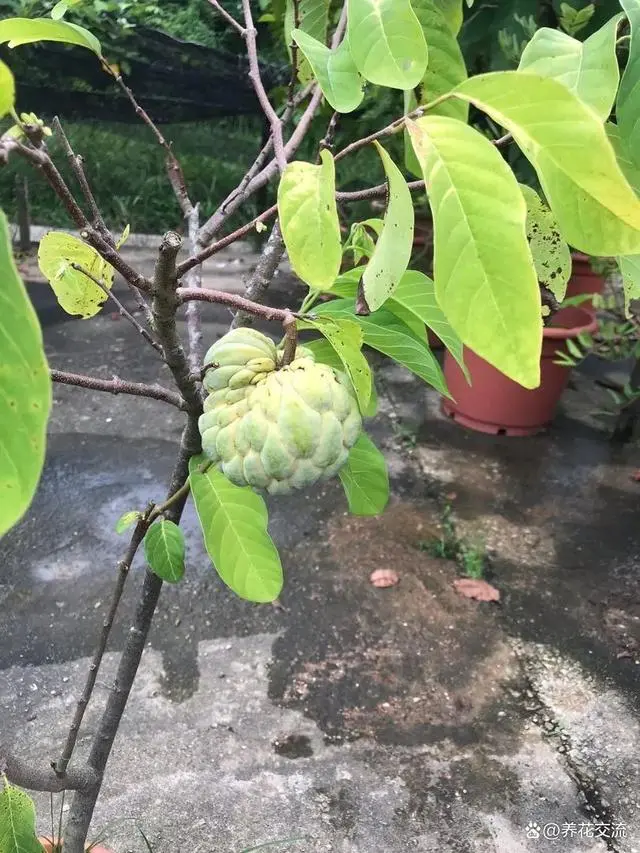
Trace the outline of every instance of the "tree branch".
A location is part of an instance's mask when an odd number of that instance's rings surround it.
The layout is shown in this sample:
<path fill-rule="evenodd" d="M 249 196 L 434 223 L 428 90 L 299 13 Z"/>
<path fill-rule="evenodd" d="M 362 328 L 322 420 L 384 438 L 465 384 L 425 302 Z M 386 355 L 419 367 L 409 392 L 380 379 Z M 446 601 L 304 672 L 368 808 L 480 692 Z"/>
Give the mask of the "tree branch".
<path fill-rule="evenodd" d="M 102 63 L 103 68 L 115 81 L 129 100 L 133 107 L 135 112 L 153 133 L 159 145 L 165 150 L 167 158 L 166 165 L 168 178 L 184 216 L 188 216 L 193 206 L 189 196 L 182 168 L 171 147 L 157 126 L 145 110 L 137 101 L 132 91 L 124 81 L 121 75 L 112 68 L 104 59 Z"/>
<path fill-rule="evenodd" d="M 50 373 L 52 381 L 63 384 L 75 386 L 97 391 L 151 398 L 168 403 L 183 411 L 187 411 L 187 405 L 184 399 L 174 392 L 159 385 L 129 382 L 115 376 L 111 381 L 74 373 L 51 369 Z"/>
<path fill-rule="evenodd" d="M 200 369 L 202 362 L 202 332 L 199 303 L 195 300 L 187 303 L 186 316 L 189 345 L 189 364 L 192 372 L 196 372 Z M 196 204 L 187 218 L 189 245 L 190 252 L 195 253 L 198 245 L 199 221 L 199 205 Z M 202 264 L 196 264 L 190 270 L 187 277 L 187 286 L 192 289 L 198 289 L 202 287 Z"/>
<path fill-rule="evenodd" d="M 192 300 L 224 305 L 237 311 L 243 311 L 270 321 L 284 321 L 291 312 L 285 309 L 280 309 L 262 305 L 236 294 L 208 289 L 198 289 L 178 288 L 176 293 L 181 304 L 185 304 Z"/>
<path fill-rule="evenodd" d="M 165 234 L 160 245 L 154 276 L 154 290 L 152 309 L 156 334 L 164 349 L 166 363 L 169 367 L 179 390 L 186 402 L 189 412 L 200 415 L 202 408 L 202 400 L 197 386 L 193 378 L 176 326 L 176 311 L 180 302 L 176 292 L 177 281 L 176 266 L 176 258 L 182 244 L 181 236 L 171 231 Z M 202 289 L 194 288 L 193 293 L 199 293 Z"/>
<path fill-rule="evenodd" d="M 245 28 L 243 33 L 246 43 L 250 69 L 249 76 L 263 111 L 271 127 L 274 151 L 278 171 L 283 172 L 287 164 L 287 157 L 285 153 L 283 135 L 283 128 L 282 123 L 271 103 L 264 87 L 260 72 L 257 49 L 257 32 L 254 25 L 251 9 L 251 0 L 242 0 L 242 5 L 245 23 Z"/>
<path fill-rule="evenodd" d="M 217 0 L 209 0 L 209 2 L 213 7 L 227 22 L 231 26 L 243 37 L 245 36 L 245 30 L 240 23 L 233 18 L 221 5 Z"/>
<path fill-rule="evenodd" d="M 267 240 L 258 263 L 245 288 L 245 299 L 257 303 L 261 303 L 285 253 L 285 246 L 277 219 Z M 232 328 L 248 325 L 252 322 L 253 312 L 245 310 L 237 310 L 231 325 Z"/>
<path fill-rule="evenodd" d="M 3 742 L 0 746 L 0 773 L 4 773 L 9 781 L 14 785 L 34 791 L 57 793 L 68 790 L 73 791 L 87 790 L 96 784 L 99 777 L 90 767 L 85 766 L 70 768 L 64 776 L 58 776 L 52 767 L 42 768 L 33 767 L 31 762 L 20 759 L 11 753 L 7 744 Z"/>
<path fill-rule="evenodd" d="M 118 572 L 116 584 L 112 596 L 110 607 L 104 620 L 98 643 L 91 662 L 86 682 L 82 693 L 77 703 L 75 714 L 61 755 L 55 764 L 55 773 L 61 777 L 65 775 L 75 747 L 80 727 L 93 692 L 97 677 L 103 658 L 114 619 L 117 611 L 132 562 L 151 522 L 148 513 L 140 518 L 133 532 L 125 557 L 118 564 L 117 568 Z"/>
<path fill-rule="evenodd" d="M 65 853 L 82 853 L 104 773 L 142 656 L 162 587 L 162 580 L 148 570 L 145 577 L 132 626 L 129 630 L 112 690 L 109 695 L 106 706 L 94 737 L 87 764 L 95 773 L 98 781 L 90 787 L 78 791 L 74 797 L 65 832 Z M 168 499 L 184 487 L 189 475 L 188 463 L 191 456 L 201 451 L 197 414 L 191 414 L 183 433 L 179 453 L 168 490 Z M 175 523 L 179 523 L 186 499 L 186 493 L 169 508 L 166 516 Z M 170 341 L 162 341 L 166 350 Z"/>

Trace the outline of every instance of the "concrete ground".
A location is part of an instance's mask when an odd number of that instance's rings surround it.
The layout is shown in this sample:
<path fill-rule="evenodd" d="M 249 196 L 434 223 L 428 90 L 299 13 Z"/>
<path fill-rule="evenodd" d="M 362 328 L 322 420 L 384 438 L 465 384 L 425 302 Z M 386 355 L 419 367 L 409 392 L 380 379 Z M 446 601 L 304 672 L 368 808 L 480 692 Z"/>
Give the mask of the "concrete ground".
<path fill-rule="evenodd" d="M 152 635 L 112 757 L 93 827 L 119 853 L 145 850 L 139 826 L 157 851 L 235 853 L 265 842 L 283 842 L 263 849 L 315 853 L 469 853 L 640 852 L 640 610 L 638 536 L 640 485 L 631 476 L 640 465 L 638 447 L 613 448 L 592 415 L 597 399 L 591 380 L 577 375 L 551 432 L 540 437 L 515 439 L 472 434 L 442 417 L 436 395 L 399 367 L 379 364 L 380 413 L 367 427 L 388 457 L 394 491 L 389 509 L 379 520 L 349 517 L 339 483 L 328 484 L 320 492 L 270 500 L 271 531 L 280 548 L 287 578 L 281 608 L 239 602 L 219 581 L 204 552 L 193 509 L 187 510 L 188 568 L 184 583 L 164 590 Z M 120 513 L 163 495 L 183 417 L 160 403 L 58 386 L 55 395 L 46 470 L 32 510 L 3 541 L 0 574 L 0 726 L 23 753 L 46 760 L 57 756 L 83 679 L 124 545 L 113 526 Z M 30 287 L 42 318 L 51 365 L 101 376 L 169 382 L 153 351 L 107 307 L 93 322 L 63 316 L 43 284 Z M 487 549 L 490 581 L 502 592 L 499 605 L 467 601 L 453 590 L 457 565 L 430 556 L 424 545 L 438 535 L 443 506 L 451 502 L 461 534 Z M 86 752 L 110 683 L 142 578 L 143 562 L 137 559 L 78 749 Z M 207 280 L 238 290 L 253 257 L 231 253 L 218 258 Z M 211 341 L 226 329 L 228 313 L 207 305 L 205 335 Z M 368 583 L 371 571 L 391 567 L 401 576 L 398 586 L 381 590 Z M 38 796 L 40 827 L 48 830 L 49 798 Z M 293 283 L 285 271 L 276 290 L 277 301 Z M 153 252 L 139 247 L 133 261 L 149 264 Z"/>

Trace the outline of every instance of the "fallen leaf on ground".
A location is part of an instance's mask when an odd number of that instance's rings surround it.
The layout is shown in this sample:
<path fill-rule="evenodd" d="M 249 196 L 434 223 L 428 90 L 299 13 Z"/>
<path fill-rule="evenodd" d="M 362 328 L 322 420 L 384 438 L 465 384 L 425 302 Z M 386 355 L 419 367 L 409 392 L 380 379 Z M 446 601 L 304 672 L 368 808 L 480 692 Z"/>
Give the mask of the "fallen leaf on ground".
<path fill-rule="evenodd" d="M 457 592 L 464 597 L 474 600 L 488 602 L 500 600 L 500 591 L 487 582 L 481 579 L 465 578 L 459 578 L 454 581 L 454 586 Z"/>
<path fill-rule="evenodd" d="M 385 588 L 397 585 L 400 579 L 398 575 L 395 571 L 387 569 L 378 569 L 371 574 L 369 580 L 372 585 L 379 588 Z"/>
<path fill-rule="evenodd" d="M 636 482 L 640 482 L 640 468 L 630 475 L 631 480 Z"/>

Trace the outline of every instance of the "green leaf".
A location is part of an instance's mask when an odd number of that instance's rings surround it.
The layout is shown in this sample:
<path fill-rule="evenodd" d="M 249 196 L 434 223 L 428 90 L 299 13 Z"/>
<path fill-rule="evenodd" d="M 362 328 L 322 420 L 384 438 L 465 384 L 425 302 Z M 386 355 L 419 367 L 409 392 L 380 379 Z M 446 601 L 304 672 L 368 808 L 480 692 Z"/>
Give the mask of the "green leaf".
<path fill-rule="evenodd" d="M 110 290 L 113 283 L 114 269 L 103 260 L 93 248 L 72 235 L 50 231 L 40 241 L 38 252 L 38 262 L 41 272 L 48 280 L 61 306 L 67 313 L 80 316 L 85 319 L 96 315 L 108 297 L 108 293 L 100 288 L 82 272 L 73 268 L 72 263 L 81 266 L 104 284 L 106 289 Z"/>
<path fill-rule="evenodd" d="M 434 257 L 435 291 L 438 304 L 463 343 L 502 372 L 525 387 L 534 388 L 539 384 L 542 335 L 539 289 L 525 232 L 526 206 L 514 175 L 491 142 L 471 127 L 447 117 L 423 117 L 408 126 L 429 192 L 429 199 L 434 221 Z"/>
<path fill-rule="evenodd" d="M 429 50 L 429 60 L 426 72 L 418 87 L 418 104 L 423 105 L 452 90 L 467 77 L 465 62 L 459 45 L 451 28 L 436 0 L 413 0 L 412 5 L 423 31 Z M 455 99 L 450 99 L 429 111 L 430 115 L 447 115 L 465 122 L 468 118 L 468 104 Z M 461 9 L 460 0 L 457 4 Z"/>
<path fill-rule="evenodd" d="M 315 329 L 324 335 L 340 358 L 341 364 L 340 370 L 344 370 L 348 375 L 354 389 L 361 412 L 366 412 L 371 397 L 372 381 L 371 368 L 362 352 L 363 334 L 357 322 L 351 319 L 335 318 L 319 318 L 314 320 L 310 320 L 304 324 Z"/>
<path fill-rule="evenodd" d="M 626 139 L 622 138 L 618 126 L 612 122 L 607 122 L 605 125 L 607 136 L 614 150 L 615 156 L 624 176 L 636 194 L 640 196 L 640 168 L 633 161 Z"/>
<path fill-rule="evenodd" d="M 364 78 L 375 84 L 403 90 L 416 87 L 423 78 L 428 62 L 428 52 L 422 29 L 409 0 L 348 0 L 348 33 L 350 49 L 356 66 Z"/>
<path fill-rule="evenodd" d="M 120 535 L 137 523 L 141 517 L 141 513 L 138 511 L 128 511 L 122 514 L 116 523 L 115 528 L 116 533 Z"/>
<path fill-rule="evenodd" d="M 407 368 L 441 393 L 448 397 L 446 385 L 439 363 L 424 341 L 417 338 L 406 325 L 387 309 L 381 309 L 367 316 L 355 315 L 355 301 L 351 299 L 336 299 L 315 307 L 314 313 L 321 316 L 335 316 L 355 319 L 361 327 L 364 335 L 364 344 L 386 355 Z"/>
<path fill-rule="evenodd" d="M 363 81 L 352 59 L 347 37 L 334 51 L 301 30 L 294 29 L 291 35 L 306 58 L 321 89 L 326 100 L 335 111 L 342 113 L 349 113 L 356 109 L 364 98 Z"/>
<path fill-rule="evenodd" d="M 521 184 L 520 188 L 527 205 L 526 231 L 538 281 L 552 292 L 559 303 L 564 299 L 572 267 L 570 249 L 561 235 L 554 215 L 531 187 Z"/>
<path fill-rule="evenodd" d="M 640 166 L 640 122 L 638 118 L 640 114 L 640 0 L 620 0 L 620 4 L 626 13 L 630 25 L 631 37 L 627 62 L 619 87 L 616 108 L 616 117 L 621 136 L 625 141 L 636 165 Z"/>
<path fill-rule="evenodd" d="M 558 30 L 543 27 L 536 32 L 525 48 L 520 61 L 519 70 L 557 80 L 597 113 L 603 121 L 610 115 L 615 99 L 619 81 L 619 69 L 616 54 L 616 42 L 618 26 L 623 16 L 619 14 L 612 18 L 599 30 L 582 42 Z"/>
<path fill-rule="evenodd" d="M 329 16 L 330 0 L 298 0 L 298 28 L 322 44 L 326 43 Z M 292 42 L 292 32 L 296 27 L 295 12 L 293 0 L 286 0 L 286 5 L 284 19 L 284 35 L 286 44 L 289 50 Z M 303 56 L 298 58 L 298 79 L 304 83 L 308 83 L 312 78 L 311 68 Z"/>
<path fill-rule="evenodd" d="M 184 577 L 185 569 L 185 541 L 183 532 L 178 525 L 168 519 L 161 519 L 151 525 L 144 536 L 144 547 L 145 557 L 152 572 L 165 581 L 171 583 L 177 583 Z"/>
<path fill-rule="evenodd" d="M 26 44 L 43 41 L 61 42 L 86 48 L 98 55 L 102 55 L 100 42 L 87 30 L 77 25 L 60 20 L 53 20 L 49 18 L 8 18 L 0 21 L 0 43 L 7 43 L 10 48 Z"/>
<path fill-rule="evenodd" d="M 5 215 L 0 210 L 0 491 L 0 537 L 16 523 L 28 509 L 36 489 L 44 463 L 47 422 L 51 406 L 51 382 L 38 319 L 17 270 L 12 256 L 10 235 Z"/>
<path fill-rule="evenodd" d="M 463 9 L 462 0 L 435 0 L 436 7 L 438 7 L 451 31 L 454 35 L 458 34 L 462 26 L 463 20 Z M 467 4 L 469 8 L 472 4 L 467 0 Z"/>
<path fill-rule="evenodd" d="M 83 0 L 59 0 L 52 8 L 50 14 L 52 19 L 57 20 L 62 19 L 70 7 L 71 8 L 79 4 Z"/>
<path fill-rule="evenodd" d="M 263 603 L 274 601 L 281 592 L 283 581 L 282 568 L 278 552 L 267 531 L 268 514 L 264 500 L 249 487 L 237 487 L 213 466 L 209 466 L 204 473 L 199 468 L 208 461 L 205 456 L 191 457 L 189 465 L 192 495 L 203 532 L 206 549 L 221 579 L 240 597 L 252 601 Z"/>
<path fill-rule="evenodd" d="M 375 312 L 393 292 L 409 263 L 413 249 L 414 219 L 413 204 L 410 191 L 402 174 L 382 146 L 376 140 L 375 144 L 384 166 L 389 188 L 387 209 L 384 219 L 384 226 L 363 275 L 364 296 L 370 309 Z"/>
<path fill-rule="evenodd" d="M 362 222 L 357 222 L 352 224 L 349 237 L 347 242 L 343 249 L 343 255 L 350 251 L 353 255 L 354 262 L 357 266 L 363 258 L 369 259 L 372 255 L 375 249 L 375 243 L 368 230 Z"/>
<path fill-rule="evenodd" d="M 591 3 L 579 10 L 564 2 L 560 4 L 561 14 L 559 18 L 559 25 L 570 35 L 575 35 L 589 24 L 595 12 L 595 5 Z"/>
<path fill-rule="evenodd" d="M 36 816 L 34 804 L 28 794 L 20 789 L 6 783 L 0 794 L 0 853 L 43 853 L 43 848 L 36 836 L 35 827 Z"/>
<path fill-rule="evenodd" d="M 310 341 L 304 343 L 305 348 L 310 349 L 313 354 L 316 361 L 327 365 L 338 371 L 343 371 L 343 363 L 340 357 L 328 339 L 320 338 Z M 362 411 L 363 416 L 367 417 L 371 417 L 375 416 L 377 412 L 378 402 L 377 394 L 372 375 L 370 399 L 366 407 Z"/>
<path fill-rule="evenodd" d="M 402 278 L 392 297 L 385 306 L 407 323 L 404 312 L 409 312 L 423 327 L 427 326 L 436 334 L 466 374 L 466 368 L 463 357 L 463 343 L 445 316 L 436 299 L 434 282 L 422 272 L 414 270 L 408 270 Z"/>
<path fill-rule="evenodd" d="M 389 500 L 389 483 L 386 462 L 382 454 L 367 435 L 363 431 L 351 450 L 346 463 L 339 473 L 351 513 L 358 516 L 376 516 L 383 512 Z"/>
<path fill-rule="evenodd" d="M 278 189 L 278 211 L 282 233 L 292 267 L 298 276 L 312 288 L 318 290 L 329 290 L 339 272 L 342 255 L 340 230 L 335 197 L 335 165 L 331 153 L 325 149 L 321 153 L 321 166 L 303 162 L 291 162 L 284 171 Z"/>
<path fill-rule="evenodd" d="M 557 219 L 564 238 L 572 246 L 590 255 L 611 256 L 640 252 L 640 203 L 622 174 L 602 123 L 590 109 L 557 81 L 518 71 L 507 71 L 480 75 L 463 82 L 454 94 L 471 102 L 512 133 L 519 146 L 535 168 L 546 198 Z"/>
<path fill-rule="evenodd" d="M 0 61 L 0 118 L 5 115 L 13 109 L 15 101 L 15 84 L 12 72 L 5 63 Z"/>

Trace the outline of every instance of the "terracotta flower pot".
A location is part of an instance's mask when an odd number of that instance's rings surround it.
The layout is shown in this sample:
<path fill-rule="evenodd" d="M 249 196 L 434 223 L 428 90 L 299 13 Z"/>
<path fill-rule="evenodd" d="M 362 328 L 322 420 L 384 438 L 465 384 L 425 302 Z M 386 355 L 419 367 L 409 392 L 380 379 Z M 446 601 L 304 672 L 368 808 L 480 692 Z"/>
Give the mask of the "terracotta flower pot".
<path fill-rule="evenodd" d="M 553 325 L 544 328 L 541 364 L 541 385 L 536 389 L 528 390 L 508 378 L 470 350 L 465 348 L 464 356 L 472 384 L 468 384 L 460 368 L 447 351 L 445 358 L 444 373 L 453 401 L 443 399 L 442 406 L 445 413 L 463 425 L 481 432 L 514 436 L 525 436 L 535 434 L 549 425 L 553 419 L 557 404 L 568 382 L 570 369 L 555 363 L 558 351 L 566 351 L 566 340 L 577 337 L 580 333 L 594 333 L 598 323 L 592 312 L 585 308 L 573 307 L 560 310 L 553 319 Z"/>
<path fill-rule="evenodd" d="M 594 272 L 590 264 L 588 256 L 581 253 L 572 253 L 572 273 L 567 286 L 566 298 L 572 297 L 584 294 L 591 294 L 593 295 L 602 293 L 605 282 L 605 277 L 598 273 Z M 592 301 L 584 303 L 582 307 L 588 308 L 593 306 Z"/>
<path fill-rule="evenodd" d="M 43 836 L 38 838 L 43 847 L 45 853 L 57 853 L 59 842 L 57 838 L 52 839 L 50 836 Z M 90 853 L 113 853 L 110 850 L 102 846 L 89 844 L 88 843 L 85 848 Z"/>

